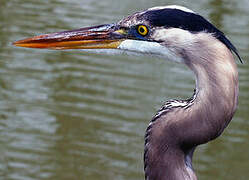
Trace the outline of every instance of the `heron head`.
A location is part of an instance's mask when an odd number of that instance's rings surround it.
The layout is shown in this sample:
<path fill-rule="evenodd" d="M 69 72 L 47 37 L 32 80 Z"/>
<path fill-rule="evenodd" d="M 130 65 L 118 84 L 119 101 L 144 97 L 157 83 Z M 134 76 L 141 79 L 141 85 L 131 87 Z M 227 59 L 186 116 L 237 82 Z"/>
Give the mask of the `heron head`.
<path fill-rule="evenodd" d="M 232 51 L 240 58 L 236 49 L 223 33 L 201 16 L 194 12 L 184 7 L 172 5 L 173 6 L 156 7 L 143 11 L 134 14 L 125 18 L 118 23 L 101 25 L 92 27 L 88 27 L 74 30 L 41 35 L 26 39 L 14 42 L 14 45 L 23 47 L 34 48 L 59 49 L 116 49 L 143 54 L 155 55 L 161 57 L 166 57 L 167 59 L 179 62 L 183 62 L 185 58 L 182 52 L 186 51 L 186 47 L 196 43 L 200 37 L 198 34 L 207 34 L 211 37 L 223 43 L 226 47 Z"/>

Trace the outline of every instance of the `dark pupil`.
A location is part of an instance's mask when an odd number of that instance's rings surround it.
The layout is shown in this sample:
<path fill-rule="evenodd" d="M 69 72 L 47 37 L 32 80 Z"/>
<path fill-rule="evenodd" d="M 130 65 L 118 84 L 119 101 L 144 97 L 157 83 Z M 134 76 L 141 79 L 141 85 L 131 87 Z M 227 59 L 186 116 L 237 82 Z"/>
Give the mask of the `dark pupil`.
<path fill-rule="evenodd" d="M 144 33 L 145 31 L 145 29 L 141 27 L 140 30 L 141 33 Z"/>

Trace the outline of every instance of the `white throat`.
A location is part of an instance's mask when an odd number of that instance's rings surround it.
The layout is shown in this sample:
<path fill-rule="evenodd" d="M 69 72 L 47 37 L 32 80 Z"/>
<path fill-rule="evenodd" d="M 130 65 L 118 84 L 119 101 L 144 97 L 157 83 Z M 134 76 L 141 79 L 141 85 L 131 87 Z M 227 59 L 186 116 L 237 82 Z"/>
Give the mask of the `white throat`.
<path fill-rule="evenodd" d="M 166 59 L 172 61 L 180 63 L 184 62 L 183 61 L 183 60 L 180 56 L 176 55 L 174 51 L 172 51 L 169 49 L 156 42 L 143 41 L 139 40 L 124 40 L 118 47 L 118 49 L 125 50 L 127 50 L 131 52 L 134 52 L 145 55 L 144 54 Z"/>

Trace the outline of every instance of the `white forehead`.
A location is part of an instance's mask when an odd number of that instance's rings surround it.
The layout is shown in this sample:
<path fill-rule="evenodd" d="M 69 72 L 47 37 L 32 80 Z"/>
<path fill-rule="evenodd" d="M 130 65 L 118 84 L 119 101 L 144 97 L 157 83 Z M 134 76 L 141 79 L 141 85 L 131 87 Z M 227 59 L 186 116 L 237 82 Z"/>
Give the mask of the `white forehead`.
<path fill-rule="evenodd" d="M 168 9 L 176 9 L 191 13 L 195 13 L 195 12 L 185 7 L 176 5 L 171 5 L 167 6 L 162 6 L 154 7 L 147 10 L 153 10 Z"/>

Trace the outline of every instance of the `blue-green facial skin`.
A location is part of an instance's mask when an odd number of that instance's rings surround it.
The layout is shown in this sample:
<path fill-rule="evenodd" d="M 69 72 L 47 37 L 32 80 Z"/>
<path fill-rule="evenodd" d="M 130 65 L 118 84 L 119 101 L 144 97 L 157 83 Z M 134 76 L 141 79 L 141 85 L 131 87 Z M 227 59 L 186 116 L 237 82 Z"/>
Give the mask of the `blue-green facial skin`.
<path fill-rule="evenodd" d="M 132 26 L 128 31 L 128 38 L 139 40 L 145 41 L 149 41 L 147 37 L 149 35 L 150 31 L 150 29 L 146 26 L 148 29 L 148 33 L 144 36 L 138 33 L 138 29 L 137 31 L 139 25 L 135 25 L 137 26 Z"/>

